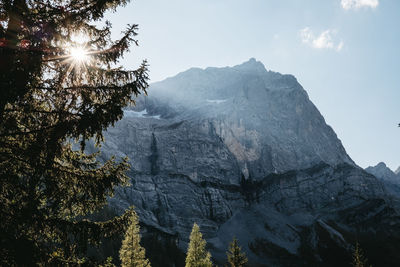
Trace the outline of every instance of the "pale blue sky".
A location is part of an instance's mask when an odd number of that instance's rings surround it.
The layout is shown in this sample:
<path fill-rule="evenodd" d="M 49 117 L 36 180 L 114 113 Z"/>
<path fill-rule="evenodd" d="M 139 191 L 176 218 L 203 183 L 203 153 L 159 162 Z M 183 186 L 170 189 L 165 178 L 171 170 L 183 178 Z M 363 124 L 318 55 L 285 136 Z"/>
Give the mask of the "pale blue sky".
<path fill-rule="evenodd" d="M 384 161 L 391 169 L 396 169 L 400 164 L 400 128 L 396 127 L 400 119 L 400 1 L 394 0 L 259 0 L 136 0 L 106 17 L 114 24 L 114 33 L 119 33 L 124 24 L 139 23 L 139 48 L 132 48 L 132 52 L 125 56 L 123 63 L 127 68 L 136 66 L 140 59 L 149 59 L 151 81 L 158 81 L 192 67 L 225 66 L 237 65 L 253 57 L 262 62 L 268 70 L 295 75 L 325 118 L 328 124 L 332 126 L 343 143 L 348 153 L 360 166 L 365 167 Z"/>

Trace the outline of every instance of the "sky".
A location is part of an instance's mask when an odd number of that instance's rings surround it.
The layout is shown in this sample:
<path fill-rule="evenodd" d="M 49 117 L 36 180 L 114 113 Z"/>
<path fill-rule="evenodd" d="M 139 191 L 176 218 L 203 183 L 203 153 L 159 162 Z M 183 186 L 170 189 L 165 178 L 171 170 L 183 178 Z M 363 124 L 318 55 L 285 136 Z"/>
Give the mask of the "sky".
<path fill-rule="evenodd" d="M 262 62 L 266 69 L 286 74 L 293 74 L 308 93 L 310 98 L 320 111 L 329 125 L 334 129 L 349 154 L 357 164 L 363 167 L 375 165 L 379 162 L 385 162 L 393 171 L 400 166 L 400 128 L 396 126 L 400 121 L 400 1 L 396 0 L 257 0 L 135 0 L 105 17 L 113 23 L 113 35 L 116 39 L 127 24 L 139 24 L 138 47 L 133 47 L 121 63 L 127 68 L 135 68 L 144 58 L 149 61 L 151 82 L 162 80 L 193 67 L 222 67 L 240 64 L 253 57 Z"/>

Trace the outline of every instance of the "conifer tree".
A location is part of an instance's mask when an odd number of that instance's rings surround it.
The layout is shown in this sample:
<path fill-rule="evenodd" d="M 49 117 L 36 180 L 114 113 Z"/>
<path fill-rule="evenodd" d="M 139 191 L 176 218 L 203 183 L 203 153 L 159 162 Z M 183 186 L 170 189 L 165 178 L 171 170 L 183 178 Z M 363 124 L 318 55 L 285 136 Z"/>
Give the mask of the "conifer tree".
<path fill-rule="evenodd" d="M 232 267 L 243 267 L 247 265 L 248 260 L 245 254 L 241 252 L 241 249 L 236 238 L 235 237 L 229 245 L 229 249 L 227 253 L 227 257 L 229 265 Z"/>
<path fill-rule="evenodd" d="M 114 265 L 112 261 L 113 260 L 112 257 L 108 257 L 104 263 L 104 264 L 99 265 L 99 267 L 116 267 L 115 263 Z"/>
<path fill-rule="evenodd" d="M 85 154 L 85 144 L 88 139 L 94 139 L 99 146 L 103 138 L 102 131 L 123 117 L 123 107 L 133 102 L 132 96 L 144 92 L 147 87 L 147 65 L 145 61 L 137 70 L 126 70 L 118 66 L 119 59 L 129 48 L 137 31 L 137 25 L 129 25 L 119 40 L 111 40 L 111 25 L 106 21 L 103 27 L 97 26 L 107 10 L 115 11 L 117 6 L 127 4 L 127 0 L 61 0 L 48 1 L 36 0 L 0 0 L 0 219 L 0 266 L 62 265 L 95 264 L 85 257 L 88 244 L 98 244 L 101 238 L 121 233 L 130 217 L 130 212 L 107 222 L 94 222 L 82 219 L 85 215 L 97 210 L 106 204 L 107 197 L 113 195 L 114 186 L 124 184 L 128 181 L 125 173 L 129 166 L 126 159 L 111 159 L 101 164 L 96 159 L 97 154 Z M 80 148 L 74 148 L 73 143 L 80 143 Z"/>
<path fill-rule="evenodd" d="M 135 211 L 132 210 L 131 221 L 130 219 L 130 224 L 125 234 L 125 237 L 122 244 L 120 251 L 120 259 L 123 267 L 151 267 L 150 262 L 146 259 L 145 254 L 145 249 L 140 245 L 140 241 L 141 237 L 139 232 L 140 232 L 138 217 Z"/>
<path fill-rule="evenodd" d="M 190 240 L 187 253 L 186 259 L 186 263 L 185 267 L 210 267 L 212 266 L 211 257 L 210 253 L 206 250 L 206 241 L 203 239 L 202 234 L 199 227 L 196 223 L 194 223 L 191 234 L 190 235 Z"/>
<path fill-rule="evenodd" d="M 356 267 L 367 267 L 367 259 L 364 257 L 362 249 L 360 247 L 358 242 L 356 242 L 356 243 L 353 254 L 353 266 Z M 371 267 L 371 265 L 368 266 Z"/>

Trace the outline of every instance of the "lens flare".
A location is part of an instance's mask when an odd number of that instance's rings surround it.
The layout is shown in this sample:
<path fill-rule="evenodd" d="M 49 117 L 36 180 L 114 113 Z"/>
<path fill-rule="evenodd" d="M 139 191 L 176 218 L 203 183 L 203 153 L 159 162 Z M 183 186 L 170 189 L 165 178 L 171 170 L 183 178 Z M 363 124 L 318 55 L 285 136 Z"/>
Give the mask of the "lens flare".
<path fill-rule="evenodd" d="M 86 50 L 82 47 L 71 47 L 69 53 L 72 60 L 79 64 L 84 64 L 88 62 L 89 60 L 88 51 Z"/>

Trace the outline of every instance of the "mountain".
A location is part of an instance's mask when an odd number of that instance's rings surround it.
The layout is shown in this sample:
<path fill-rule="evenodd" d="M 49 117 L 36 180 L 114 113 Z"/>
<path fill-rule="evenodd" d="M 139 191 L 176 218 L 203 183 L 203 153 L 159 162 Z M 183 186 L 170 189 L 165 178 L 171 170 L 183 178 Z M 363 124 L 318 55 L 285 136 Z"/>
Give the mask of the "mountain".
<path fill-rule="evenodd" d="M 397 173 L 392 171 L 391 169 L 387 167 L 385 163 L 381 162 L 375 166 L 371 166 L 365 169 L 367 172 L 372 174 L 376 177 L 382 181 L 388 193 L 392 195 L 395 199 L 392 201 L 397 204 L 400 208 L 400 174 Z"/>
<path fill-rule="evenodd" d="M 371 166 L 365 169 L 368 172 L 374 175 L 378 178 L 379 178 L 391 183 L 395 183 L 400 184 L 400 175 L 399 175 L 391 170 L 391 169 L 387 167 L 385 163 L 381 162 L 376 165 L 377 166 L 371 167 Z"/>
<path fill-rule="evenodd" d="M 327 126 L 322 116 L 316 108 L 310 101 L 306 92 L 292 75 L 284 75 L 266 70 L 262 63 L 251 58 L 248 62 L 231 68 L 223 68 L 191 69 L 165 81 L 153 84 L 149 90 L 151 97 L 145 99 L 143 104 L 139 102 L 137 110 L 146 110 L 152 114 L 160 114 L 163 118 L 168 119 L 167 123 L 187 121 L 191 128 L 197 128 L 203 123 L 207 124 L 207 129 L 198 129 L 202 131 L 212 131 L 221 138 L 223 144 L 237 161 L 240 170 L 246 178 L 250 175 L 257 179 L 273 172 L 279 172 L 308 167 L 323 161 L 333 165 L 343 162 L 354 164 L 347 154 L 331 127 Z"/>
<path fill-rule="evenodd" d="M 106 132 L 101 157 L 108 158 L 112 155 L 129 157 L 132 168 L 129 173 L 132 178 L 132 186 L 119 188 L 114 197 L 109 200 L 110 209 L 119 214 L 133 204 L 139 214 L 146 248 L 154 266 L 182 266 L 182 253 L 186 251 L 189 234 L 194 222 L 198 223 L 207 241 L 215 262 L 223 266 L 226 257 L 225 252 L 231 239 L 236 236 L 247 255 L 252 266 L 344 266 L 350 262 L 353 244 L 358 240 L 374 266 L 392 266 L 400 260 L 398 253 L 388 253 L 400 238 L 400 223 L 397 207 L 381 180 L 357 166 L 348 155 L 332 128 L 326 122 L 295 77 L 266 70 L 263 64 L 253 59 L 249 61 L 233 67 L 200 69 L 193 68 L 150 86 L 148 95 L 137 99 L 135 108 L 126 109 L 124 118 Z"/>
<path fill-rule="evenodd" d="M 399 166 L 395 172 L 395 174 L 399 175 L 400 173 L 400 168 Z"/>

